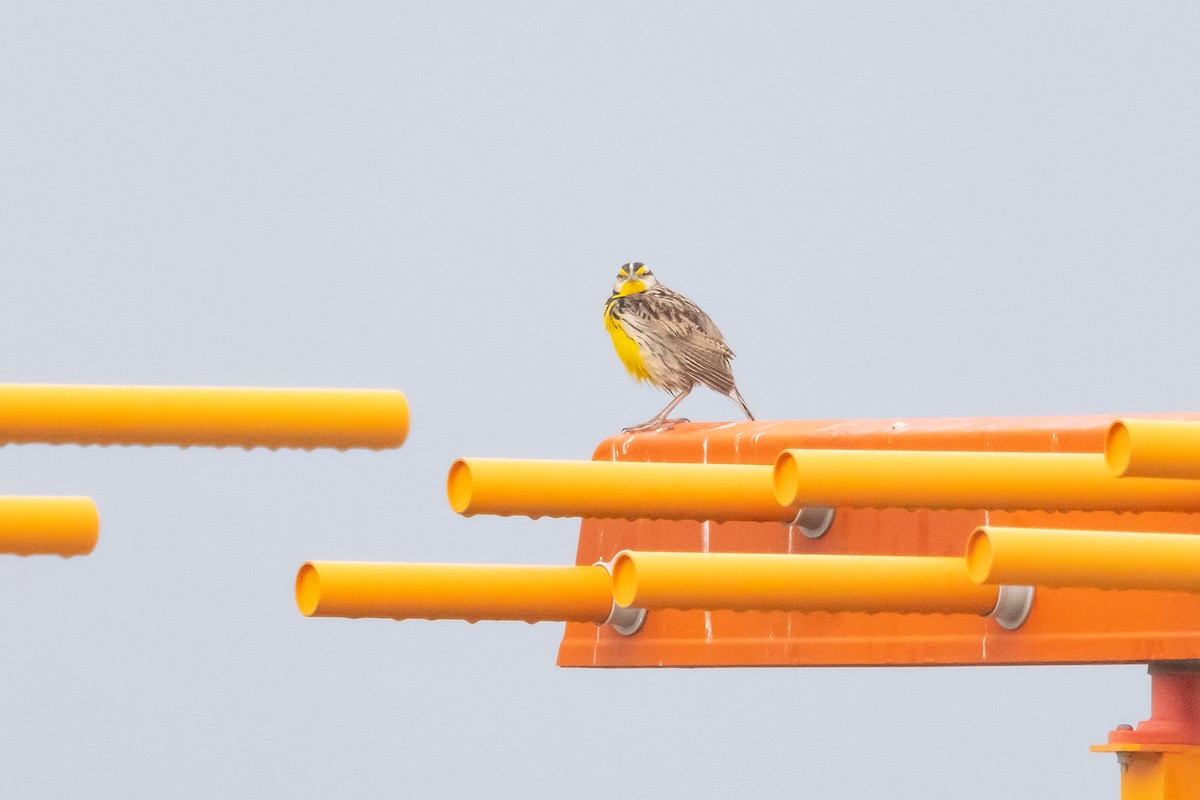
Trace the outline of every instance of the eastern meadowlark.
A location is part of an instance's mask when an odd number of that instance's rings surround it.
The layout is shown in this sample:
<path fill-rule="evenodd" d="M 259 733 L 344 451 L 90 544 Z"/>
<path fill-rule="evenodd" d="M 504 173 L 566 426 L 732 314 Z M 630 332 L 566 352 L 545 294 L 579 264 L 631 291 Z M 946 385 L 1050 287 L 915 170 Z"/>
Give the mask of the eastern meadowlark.
<path fill-rule="evenodd" d="M 635 431 L 658 428 L 667 423 L 667 417 L 697 384 L 703 384 L 737 402 L 750 420 L 754 418 L 735 384 L 730 362 L 734 355 L 710 317 L 689 299 L 661 284 L 642 262 L 632 262 L 621 266 L 604 311 L 605 323 L 621 361 L 633 377 L 674 394 L 670 403 L 650 420 L 624 430 Z"/>

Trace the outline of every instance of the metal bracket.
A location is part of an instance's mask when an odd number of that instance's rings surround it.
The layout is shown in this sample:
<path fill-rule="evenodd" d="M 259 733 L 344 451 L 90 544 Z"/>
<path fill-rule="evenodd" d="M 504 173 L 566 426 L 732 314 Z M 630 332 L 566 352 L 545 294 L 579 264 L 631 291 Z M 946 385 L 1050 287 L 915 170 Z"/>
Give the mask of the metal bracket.
<path fill-rule="evenodd" d="M 996 605 L 992 611 L 987 615 L 993 619 L 1003 628 L 1007 630 L 1014 630 L 1020 627 L 1029 615 L 1034 595 L 1034 586 L 1023 586 L 1001 585 L 998 592 Z"/>
<path fill-rule="evenodd" d="M 799 527 L 804 536 L 811 539 L 821 538 L 828 530 L 834 519 L 835 510 L 831 508 L 813 506 L 800 509 L 790 525 Z"/>
<path fill-rule="evenodd" d="M 618 633 L 624 636 L 630 636 L 635 634 L 643 627 L 647 614 L 647 610 L 643 608 L 623 608 L 618 606 L 614 598 L 609 616 L 601 625 L 609 625 Z M 594 566 L 602 566 L 612 577 L 612 566 L 610 561 L 597 561 Z"/>

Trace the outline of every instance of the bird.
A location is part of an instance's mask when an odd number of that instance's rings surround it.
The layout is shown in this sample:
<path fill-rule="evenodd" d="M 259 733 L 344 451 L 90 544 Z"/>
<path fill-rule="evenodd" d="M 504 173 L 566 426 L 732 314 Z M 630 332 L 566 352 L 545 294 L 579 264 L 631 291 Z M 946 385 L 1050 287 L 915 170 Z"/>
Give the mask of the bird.
<path fill-rule="evenodd" d="M 621 266 L 604 309 L 605 324 L 620 360 L 633 377 L 674 395 L 665 408 L 646 422 L 623 429 L 628 432 L 658 429 L 682 420 L 667 420 L 668 416 L 697 384 L 703 384 L 736 402 L 750 421 L 755 419 L 736 386 L 730 362 L 734 355 L 713 320 L 694 302 L 660 283 L 651 270 L 642 262 L 630 262 Z"/>

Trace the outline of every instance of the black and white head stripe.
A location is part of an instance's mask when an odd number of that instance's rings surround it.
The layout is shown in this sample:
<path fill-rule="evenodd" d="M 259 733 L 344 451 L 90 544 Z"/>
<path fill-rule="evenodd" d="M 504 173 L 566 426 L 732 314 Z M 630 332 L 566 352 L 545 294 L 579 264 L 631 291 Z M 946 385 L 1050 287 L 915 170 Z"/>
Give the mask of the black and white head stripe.
<path fill-rule="evenodd" d="M 625 279 L 631 277 L 640 278 L 652 275 L 651 271 L 641 262 L 631 262 L 622 265 L 618 273 L 618 279 Z"/>

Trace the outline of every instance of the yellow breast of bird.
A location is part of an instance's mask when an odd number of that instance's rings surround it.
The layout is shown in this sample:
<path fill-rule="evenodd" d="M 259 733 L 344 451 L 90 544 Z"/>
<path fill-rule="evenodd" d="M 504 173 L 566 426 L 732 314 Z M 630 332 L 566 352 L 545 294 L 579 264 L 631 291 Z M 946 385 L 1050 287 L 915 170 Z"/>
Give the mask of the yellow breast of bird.
<path fill-rule="evenodd" d="M 628 371 L 639 381 L 650 381 L 650 375 L 641 354 L 639 345 L 623 328 L 620 320 L 614 313 L 614 297 L 605 306 L 605 325 L 612 339 L 617 354 Z"/>

